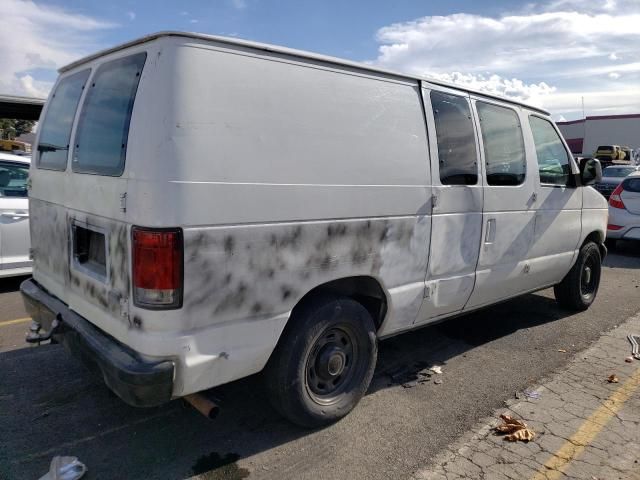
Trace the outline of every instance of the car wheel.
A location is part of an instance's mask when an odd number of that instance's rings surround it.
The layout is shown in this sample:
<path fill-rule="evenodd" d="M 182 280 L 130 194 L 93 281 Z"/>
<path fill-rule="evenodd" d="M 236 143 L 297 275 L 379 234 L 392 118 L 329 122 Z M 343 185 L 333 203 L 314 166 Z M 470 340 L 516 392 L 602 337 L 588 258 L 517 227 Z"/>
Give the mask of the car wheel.
<path fill-rule="evenodd" d="M 366 392 L 374 372 L 377 356 L 377 341 L 374 321 L 369 312 L 359 303 L 349 298 L 330 295 L 322 295 L 304 303 L 295 309 L 279 342 L 267 365 L 264 376 L 271 403 L 277 411 L 294 423 L 304 427 L 317 427 L 335 422 L 349 413 Z"/>
<path fill-rule="evenodd" d="M 576 311 L 582 311 L 588 309 L 595 299 L 599 286 L 601 274 L 601 257 L 600 250 L 596 244 L 592 242 L 587 242 L 580 250 L 577 261 L 569 272 L 562 281 L 554 287 L 555 298 L 560 305 L 568 309 Z"/>

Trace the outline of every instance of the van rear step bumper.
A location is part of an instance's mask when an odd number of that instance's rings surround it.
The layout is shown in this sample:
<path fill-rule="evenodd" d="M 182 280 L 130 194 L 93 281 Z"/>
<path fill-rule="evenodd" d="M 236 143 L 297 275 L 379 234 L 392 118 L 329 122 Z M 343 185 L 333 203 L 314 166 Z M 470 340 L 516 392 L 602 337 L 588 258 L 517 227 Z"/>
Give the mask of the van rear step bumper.
<path fill-rule="evenodd" d="M 102 376 L 108 387 L 124 401 L 132 406 L 143 407 L 155 406 L 171 400 L 175 365 L 173 361 L 167 360 L 156 362 L 145 360 L 138 354 L 111 337 L 71 310 L 57 298 L 50 294 L 32 279 L 23 281 L 20 287 L 26 309 L 33 320 L 45 331 L 44 338 L 51 332 L 51 338 L 62 345 L 85 364 L 91 371 Z"/>

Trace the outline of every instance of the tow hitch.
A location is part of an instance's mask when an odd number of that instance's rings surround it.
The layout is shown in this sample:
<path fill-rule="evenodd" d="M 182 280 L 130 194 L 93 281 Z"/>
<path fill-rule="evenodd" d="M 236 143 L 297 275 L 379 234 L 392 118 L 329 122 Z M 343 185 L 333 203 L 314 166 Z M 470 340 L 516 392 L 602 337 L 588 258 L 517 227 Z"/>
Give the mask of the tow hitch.
<path fill-rule="evenodd" d="M 33 320 L 29 328 L 26 338 L 26 342 L 31 343 L 35 343 L 39 344 L 44 341 L 51 340 L 52 336 L 61 325 L 61 320 L 58 315 L 54 318 L 52 322 L 49 330 L 41 332 L 42 326 L 39 322 Z"/>

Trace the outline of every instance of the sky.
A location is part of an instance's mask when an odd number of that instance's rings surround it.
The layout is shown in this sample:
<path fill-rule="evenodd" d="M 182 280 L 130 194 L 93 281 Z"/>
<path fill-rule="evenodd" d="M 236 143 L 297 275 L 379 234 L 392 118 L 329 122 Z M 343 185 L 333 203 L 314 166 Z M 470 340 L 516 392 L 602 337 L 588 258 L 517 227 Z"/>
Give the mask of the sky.
<path fill-rule="evenodd" d="M 532 2 L 493 0 L 313 0 L 184 0 L 180 2 L 159 0 L 37 0 L 0 0 L 4 28 L 0 29 L 0 93 L 46 97 L 55 81 L 58 68 L 93 52 L 160 30 L 179 30 L 229 36 L 290 47 L 367 63 L 402 72 L 460 83 L 473 88 L 512 97 L 550 110 L 556 120 L 571 120 L 583 117 L 582 99 L 586 115 L 640 113 L 640 0 L 551 0 Z"/>

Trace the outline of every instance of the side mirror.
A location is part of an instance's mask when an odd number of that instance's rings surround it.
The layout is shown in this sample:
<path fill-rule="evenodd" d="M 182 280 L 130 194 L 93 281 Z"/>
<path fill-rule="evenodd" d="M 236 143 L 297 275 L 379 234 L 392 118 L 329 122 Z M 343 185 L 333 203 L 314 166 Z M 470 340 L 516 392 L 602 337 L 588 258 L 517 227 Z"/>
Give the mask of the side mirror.
<path fill-rule="evenodd" d="M 584 158 L 580 160 L 579 171 L 580 169 L 580 179 L 583 186 L 592 185 L 601 181 L 602 177 L 602 167 L 600 161 L 594 158 Z"/>

